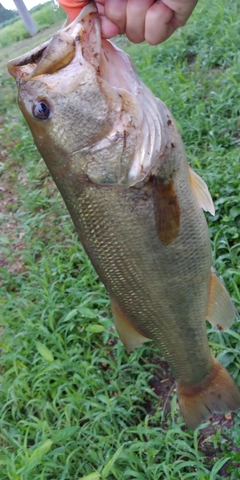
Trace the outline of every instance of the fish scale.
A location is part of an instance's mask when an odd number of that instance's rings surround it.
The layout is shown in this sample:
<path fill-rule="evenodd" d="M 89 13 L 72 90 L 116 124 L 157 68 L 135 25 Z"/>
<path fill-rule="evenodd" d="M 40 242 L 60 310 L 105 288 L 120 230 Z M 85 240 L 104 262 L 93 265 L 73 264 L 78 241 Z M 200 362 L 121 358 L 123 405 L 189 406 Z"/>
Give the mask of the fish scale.
<path fill-rule="evenodd" d="M 169 263 L 170 267 L 162 269 L 163 263 L 162 258 L 166 256 L 166 249 L 170 250 L 168 256 L 172 256 L 171 249 L 176 250 L 176 246 L 164 247 L 160 244 L 156 230 L 152 200 L 152 195 L 148 194 L 148 200 L 138 209 L 138 193 L 136 188 L 120 191 L 118 189 L 96 188 L 85 186 L 77 202 L 68 206 L 69 210 L 83 244 L 86 248 L 96 269 L 110 294 L 122 307 L 124 311 L 137 327 L 140 323 L 142 332 L 148 337 L 158 341 L 167 355 L 176 377 L 185 379 L 194 355 L 201 366 L 207 354 L 206 371 L 203 375 L 201 367 L 201 378 L 209 371 L 212 362 L 209 348 L 206 339 L 205 317 L 198 319 L 198 329 L 194 328 L 191 333 L 191 319 L 193 314 L 197 315 L 202 306 L 196 305 L 194 301 L 195 290 L 192 288 L 189 295 L 185 295 L 194 281 L 196 266 L 194 262 L 194 236 L 192 236 L 191 247 L 184 250 L 188 257 L 192 256 L 192 269 L 185 267 L 190 263 L 184 254 L 182 258 L 177 254 L 179 265 L 176 272 L 182 269 L 181 278 L 173 279 L 171 271 L 175 262 Z M 182 360 L 178 357 L 176 362 L 175 341 L 179 341 L 181 329 L 179 318 L 183 315 L 182 321 L 189 324 L 187 336 L 183 339 L 187 353 Z M 186 301 L 175 304 L 174 297 L 176 290 Z M 210 258 L 205 257 L 205 270 L 209 271 Z M 199 232 L 195 232 L 196 238 L 198 233 L 202 231 L 202 224 L 198 222 Z M 125 216 L 129 219 L 127 223 L 131 228 L 127 232 Z M 150 243 L 155 246 L 150 250 L 145 247 Z M 203 225 L 206 224 L 204 216 L 200 210 Z M 198 291 L 198 304 L 203 302 Z M 183 287 L 182 294 L 179 293 L 181 283 Z M 207 297 L 205 292 L 205 309 L 206 311 Z M 159 333 L 159 321 L 161 317 L 161 329 Z M 182 240 L 180 236 L 178 240 L 181 246 Z M 197 372 L 193 372 L 195 380 Z M 195 255 L 196 264 L 199 260 Z M 132 196 L 131 203 L 128 198 Z M 176 322 L 176 309 L 178 316 Z M 121 222 L 115 220 L 121 218 Z M 197 290 L 200 282 L 197 282 Z M 188 315 L 186 307 L 187 299 Z M 191 308 L 194 302 L 195 308 Z M 148 324 L 151 317 L 151 325 Z M 141 218 L 138 211 L 142 213 Z"/>

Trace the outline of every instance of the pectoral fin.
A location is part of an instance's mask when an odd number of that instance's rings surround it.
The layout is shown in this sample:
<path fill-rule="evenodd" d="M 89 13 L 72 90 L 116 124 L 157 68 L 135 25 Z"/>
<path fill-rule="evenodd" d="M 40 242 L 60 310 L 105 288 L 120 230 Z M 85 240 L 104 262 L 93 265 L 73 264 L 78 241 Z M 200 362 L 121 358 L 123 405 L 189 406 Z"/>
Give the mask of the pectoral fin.
<path fill-rule="evenodd" d="M 155 177 L 153 185 L 154 191 L 154 197 L 155 215 L 157 231 L 162 244 L 167 245 L 171 244 L 177 237 L 179 232 L 180 226 L 180 209 L 176 192 L 175 191 L 174 181 L 172 180 L 166 183 L 160 179 Z"/>
<path fill-rule="evenodd" d="M 208 306 L 206 316 L 207 320 L 213 325 L 220 330 L 225 330 L 229 328 L 233 322 L 236 316 L 236 311 L 232 301 L 227 291 L 221 281 L 213 271 L 211 271 Z"/>
<path fill-rule="evenodd" d="M 147 338 L 137 331 L 135 327 L 127 317 L 121 310 L 115 301 L 111 298 L 111 303 L 114 320 L 115 325 L 118 333 L 121 340 L 128 352 L 132 351 L 139 346 L 141 346 L 145 342 L 149 340 L 149 338 Z"/>
<path fill-rule="evenodd" d="M 212 198 L 211 197 L 210 193 L 206 184 L 200 177 L 200 176 L 189 167 L 190 185 L 191 183 L 192 190 L 196 200 L 200 207 L 204 209 L 205 211 L 209 211 L 214 217 L 215 214 L 215 210 Z"/>

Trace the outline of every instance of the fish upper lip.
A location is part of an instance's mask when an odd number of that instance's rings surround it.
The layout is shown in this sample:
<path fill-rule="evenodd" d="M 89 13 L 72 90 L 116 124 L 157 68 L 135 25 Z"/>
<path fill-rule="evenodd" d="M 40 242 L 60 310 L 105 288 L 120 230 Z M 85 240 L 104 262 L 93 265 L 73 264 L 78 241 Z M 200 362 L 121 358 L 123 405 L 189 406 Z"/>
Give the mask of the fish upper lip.
<path fill-rule="evenodd" d="M 18 81 L 19 77 L 19 75 L 18 75 L 20 67 L 24 67 L 25 65 L 32 64 L 36 63 L 46 49 L 50 41 L 51 40 L 49 40 L 44 43 L 30 51 L 25 54 L 15 58 L 9 61 L 7 65 L 9 73 Z"/>

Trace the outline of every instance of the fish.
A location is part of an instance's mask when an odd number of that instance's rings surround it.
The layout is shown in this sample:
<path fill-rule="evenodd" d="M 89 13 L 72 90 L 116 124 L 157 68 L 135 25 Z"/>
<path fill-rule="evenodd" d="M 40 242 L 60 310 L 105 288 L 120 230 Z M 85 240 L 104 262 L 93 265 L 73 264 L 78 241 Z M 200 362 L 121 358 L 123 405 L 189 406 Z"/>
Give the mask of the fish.
<path fill-rule="evenodd" d="M 226 370 L 211 354 L 207 336 L 206 319 L 221 331 L 229 328 L 236 316 L 235 308 L 227 291 L 212 267 L 211 245 L 204 210 L 214 215 L 214 205 L 206 184 L 189 166 L 184 146 L 173 117 L 164 103 L 154 95 L 141 80 L 129 56 L 108 40 L 101 39 L 100 21 L 95 2 L 90 2 L 81 11 L 74 21 L 60 29 L 51 39 L 28 53 L 10 61 L 7 68 L 18 84 L 20 108 L 30 128 L 35 143 L 47 166 L 63 198 L 84 248 L 109 295 L 116 329 L 123 344 L 129 352 L 150 339 L 160 347 L 174 375 L 181 413 L 189 429 L 194 429 L 215 412 L 235 411 L 240 408 L 240 390 Z"/>

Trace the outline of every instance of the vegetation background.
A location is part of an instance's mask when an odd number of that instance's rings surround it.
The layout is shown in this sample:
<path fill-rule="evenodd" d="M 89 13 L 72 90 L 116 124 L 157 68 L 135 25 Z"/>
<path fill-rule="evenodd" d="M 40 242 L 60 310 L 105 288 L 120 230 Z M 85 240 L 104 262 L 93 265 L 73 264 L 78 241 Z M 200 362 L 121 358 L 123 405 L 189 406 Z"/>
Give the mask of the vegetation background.
<path fill-rule="evenodd" d="M 108 298 L 104 289 L 77 239 L 67 211 L 32 140 L 31 135 L 17 106 L 17 87 L 6 71 L 7 60 L 28 50 L 50 37 L 62 25 L 63 11 L 53 12 L 48 4 L 36 9 L 33 15 L 41 31 L 36 37 L 29 39 L 20 20 L 0 29 L 1 58 L 0 63 L 0 155 L 1 293 L 0 322 L 1 326 L 0 415 L 0 480 L 103 480 L 179 480 L 194 479 L 199 480 L 240 479 L 240 413 L 214 416 L 193 433 L 186 429 L 179 411 L 173 381 L 160 351 L 150 343 L 127 355 L 113 328 Z M 218 0 L 218 2 L 200 2 L 187 25 L 161 46 L 131 45 L 125 38 L 116 39 L 118 45 L 129 52 L 143 80 L 168 106 L 177 120 L 191 165 L 207 182 L 215 203 L 216 215 L 208 218 L 214 264 L 225 283 L 236 306 L 240 311 L 240 254 L 240 121 L 239 117 L 240 83 L 239 25 L 240 5 L 238 0 Z M 210 345 L 214 354 L 228 370 L 240 386 L 240 329 L 237 321 L 227 333 L 221 333 L 208 325 Z"/>
<path fill-rule="evenodd" d="M 5 8 L 4 8 L 2 4 L 0 4 L 0 28 L 3 28 L 7 22 L 8 23 L 15 22 L 18 15 L 17 11 L 15 10 L 9 10 Z"/>

